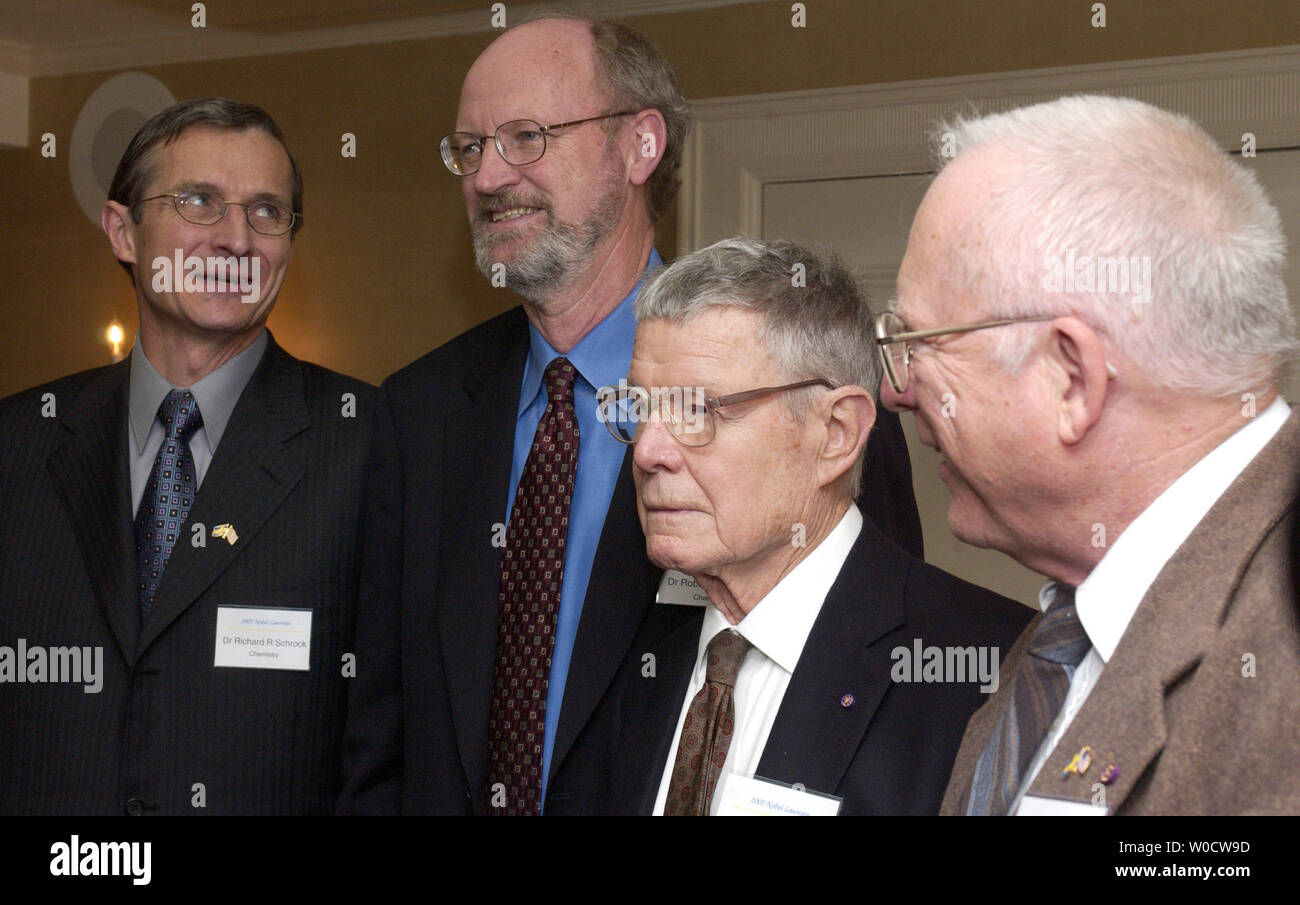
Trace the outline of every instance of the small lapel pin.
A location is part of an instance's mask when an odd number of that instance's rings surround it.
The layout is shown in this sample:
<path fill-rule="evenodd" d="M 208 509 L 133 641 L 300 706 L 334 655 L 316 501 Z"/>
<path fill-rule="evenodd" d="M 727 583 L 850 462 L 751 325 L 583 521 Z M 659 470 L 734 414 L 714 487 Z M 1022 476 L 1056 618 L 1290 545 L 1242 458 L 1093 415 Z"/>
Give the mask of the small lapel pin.
<path fill-rule="evenodd" d="M 840 699 L 840 703 L 843 708 L 850 708 L 854 705 L 855 701 L 854 695 L 850 693 L 845 693 Z"/>
<path fill-rule="evenodd" d="M 216 526 L 212 529 L 212 536 L 218 538 L 224 538 L 229 545 L 234 545 L 238 539 L 236 531 L 232 524 L 227 523 Z"/>
<path fill-rule="evenodd" d="M 1100 775 L 1100 781 L 1105 785 L 1109 785 L 1115 781 L 1120 775 L 1120 770 L 1115 764 L 1111 763 L 1106 766 L 1102 771 Z"/>
<path fill-rule="evenodd" d="M 1084 746 L 1071 760 L 1062 771 L 1062 778 L 1066 777 L 1073 773 L 1076 773 L 1081 776 L 1085 774 L 1091 764 L 1092 754 L 1090 746 Z"/>

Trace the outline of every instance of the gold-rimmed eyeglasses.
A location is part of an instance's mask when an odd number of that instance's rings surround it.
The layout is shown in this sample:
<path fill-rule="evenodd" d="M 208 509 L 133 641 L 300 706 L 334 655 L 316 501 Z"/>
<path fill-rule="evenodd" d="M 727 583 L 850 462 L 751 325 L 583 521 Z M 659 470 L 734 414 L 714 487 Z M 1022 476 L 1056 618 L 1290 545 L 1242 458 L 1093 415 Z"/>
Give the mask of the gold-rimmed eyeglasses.
<path fill-rule="evenodd" d="M 944 335 L 969 332 L 1026 322 L 1054 320 L 1057 315 L 1033 315 L 999 319 L 958 326 L 912 331 L 907 331 L 901 317 L 893 311 L 887 311 L 875 316 L 875 327 L 877 350 L 886 376 L 895 392 L 902 395 L 908 386 L 910 358 L 913 350 L 912 343 Z"/>
<path fill-rule="evenodd" d="M 813 386 L 836 389 L 827 379 L 817 378 L 775 387 L 764 387 L 719 397 L 709 396 L 702 387 L 660 387 L 646 388 L 621 382 L 619 387 L 605 386 L 597 391 L 598 415 L 615 439 L 627 445 L 635 444 L 645 424 L 652 420 L 660 420 L 676 440 L 689 447 L 703 447 L 715 437 L 718 410 L 792 390 Z"/>
<path fill-rule="evenodd" d="M 199 225 L 214 225 L 223 219 L 230 205 L 238 205 L 244 208 L 244 215 L 249 227 L 259 234 L 270 236 L 278 236 L 289 232 L 302 215 L 279 202 L 267 199 L 247 202 L 228 201 L 205 191 L 188 191 L 163 193 L 142 199 L 133 206 L 137 206 L 153 200 L 171 198 L 176 211 L 185 221 Z"/>
<path fill-rule="evenodd" d="M 519 119 L 500 124 L 491 137 L 503 160 L 514 166 L 523 166 L 539 160 L 546 151 L 548 134 L 557 130 L 605 119 L 633 115 L 637 111 L 620 111 L 545 126 L 532 119 Z M 443 161 L 449 171 L 458 176 L 468 176 L 478 173 L 487 137 L 465 132 L 452 132 L 440 140 L 440 150 Z"/>

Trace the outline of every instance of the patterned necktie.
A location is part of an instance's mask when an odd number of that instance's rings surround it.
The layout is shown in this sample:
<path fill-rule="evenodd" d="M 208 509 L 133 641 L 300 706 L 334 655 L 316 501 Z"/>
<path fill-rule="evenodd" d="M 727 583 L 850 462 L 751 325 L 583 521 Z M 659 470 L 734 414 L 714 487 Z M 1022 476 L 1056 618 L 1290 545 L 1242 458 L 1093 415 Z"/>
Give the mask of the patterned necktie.
<path fill-rule="evenodd" d="M 1008 709 L 1002 715 L 975 768 L 966 811 L 967 815 L 1005 815 L 1014 801 L 1025 774 L 1064 703 L 1076 668 L 1091 647 L 1091 643 L 1077 615 L 1073 587 L 1058 583 L 1055 599 L 1035 628 L 1013 678 Z"/>
<path fill-rule="evenodd" d="M 664 811 L 665 816 L 708 816 L 712 797 L 729 749 L 734 730 L 735 715 L 733 695 L 738 670 L 751 645 L 743 636 L 731 630 L 721 632 L 710 641 L 707 649 L 706 681 L 692 701 L 683 724 Z"/>
<path fill-rule="evenodd" d="M 196 401 L 190 391 L 172 389 L 162 402 L 157 413 L 165 428 L 165 437 L 157 455 L 134 522 L 137 560 L 137 587 L 142 620 L 148 617 L 166 564 L 176 544 L 194 501 L 197 485 L 195 465 L 188 441 L 203 423 Z"/>
<path fill-rule="evenodd" d="M 569 510 L 574 487 L 580 433 L 573 404 L 573 389 L 577 371 L 563 356 L 550 362 L 544 376 L 549 401 L 540 421 L 515 496 L 500 567 L 498 636 L 494 689 L 490 714 L 489 813 L 497 815 L 534 815 L 540 813 L 546 696 L 564 568 Z M 497 783 L 504 784 L 504 807 Z"/>

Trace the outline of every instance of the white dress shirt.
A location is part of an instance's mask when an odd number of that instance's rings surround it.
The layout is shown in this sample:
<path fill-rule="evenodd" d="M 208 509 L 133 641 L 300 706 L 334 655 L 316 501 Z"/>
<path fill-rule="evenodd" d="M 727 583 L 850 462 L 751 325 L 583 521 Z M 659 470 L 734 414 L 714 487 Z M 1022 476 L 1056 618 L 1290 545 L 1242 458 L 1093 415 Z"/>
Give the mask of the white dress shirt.
<path fill-rule="evenodd" d="M 1018 813 L 1022 798 L 1094 688 L 1146 592 L 1167 563 L 1225 491 L 1274 436 L 1290 415 L 1290 406 L 1279 396 L 1266 408 L 1177 479 L 1128 526 L 1076 590 L 1077 614 L 1093 646 L 1074 672 L 1065 703 L 1033 759 L 1010 812 Z M 1039 606 L 1045 611 L 1055 598 L 1055 582 L 1047 584 L 1039 594 Z"/>
<path fill-rule="evenodd" d="M 711 603 L 706 607 L 694 667 L 663 773 L 653 813 L 663 815 L 684 721 L 694 697 L 705 684 L 707 647 L 716 635 L 729 629 L 738 632 L 752 645 L 738 671 L 733 697 L 735 712 L 734 732 L 719 780 L 731 772 L 753 777 L 806 640 L 826 598 L 861 530 L 864 518 L 852 503 L 831 533 L 769 591 L 738 625 L 732 626 Z M 715 812 L 718 802 L 716 793 L 709 812 Z"/>

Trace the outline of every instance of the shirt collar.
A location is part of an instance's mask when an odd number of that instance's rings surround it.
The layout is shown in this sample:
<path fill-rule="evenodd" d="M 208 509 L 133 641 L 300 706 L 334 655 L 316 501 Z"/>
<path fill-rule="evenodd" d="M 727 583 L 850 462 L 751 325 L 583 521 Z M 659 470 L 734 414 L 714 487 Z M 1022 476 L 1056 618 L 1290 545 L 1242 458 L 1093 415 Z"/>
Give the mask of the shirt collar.
<path fill-rule="evenodd" d="M 1118 536 L 1076 592 L 1077 612 L 1087 634 L 1104 661 L 1108 661 L 1148 589 L 1169 560 L 1231 484 L 1269 442 L 1289 416 L 1290 408 L 1279 395 L 1270 405 L 1184 473 L 1159 496 Z"/>
<path fill-rule="evenodd" d="M 264 328 L 248 347 L 188 388 L 194 396 L 201 414 L 209 449 L 215 451 L 235 406 L 247 383 L 261 361 L 269 340 L 267 332 Z M 187 389 L 173 386 L 152 366 L 144 352 L 141 343 L 137 340 L 131 352 L 129 387 L 129 418 L 136 443 L 136 449 L 143 450 L 163 400 L 172 389 Z"/>
<path fill-rule="evenodd" d="M 793 673 L 808 637 L 827 596 L 862 529 L 863 518 L 856 505 L 850 504 L 840 521 L 827 537 L 777 583 L 737 625 L 732 626 L 712 603 L 706 607 L 697 654 L 697 665 L 703 661 L 708 645 L 716 634 L 732 628 L 789 674 Z"/>
<path fill-rule="evenodd" d="M 617 385 L 620 378 L 626 379 L 629 368 L 637 323 L 634 311 L 634 302 L 646 274 L 663 264 L 662 256 L 652 248 L 641 279 L 616 307 L 564 355 L 575 368 L 580 376 L 593 388 Z M 522 414 L 533 402 L 541 391 L 546 366 L 560 355 L 530 321 L 530 347 L 525 369 L 517 414 Z"/>

